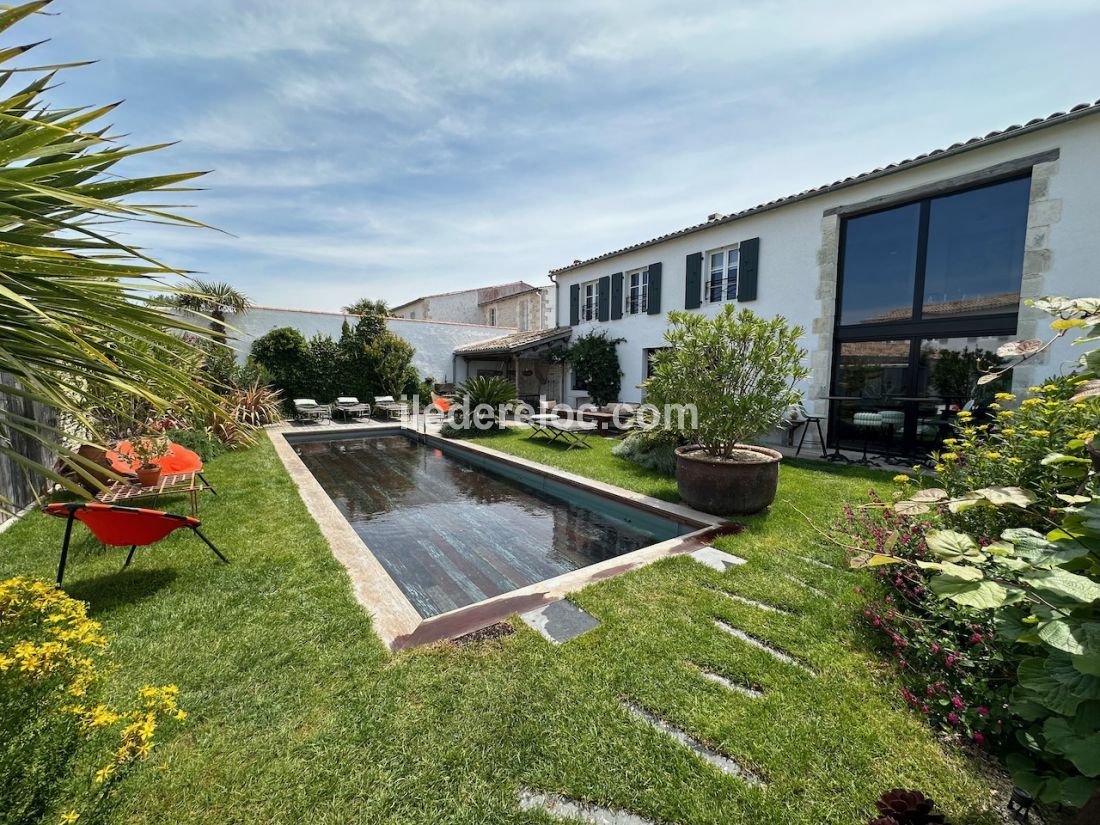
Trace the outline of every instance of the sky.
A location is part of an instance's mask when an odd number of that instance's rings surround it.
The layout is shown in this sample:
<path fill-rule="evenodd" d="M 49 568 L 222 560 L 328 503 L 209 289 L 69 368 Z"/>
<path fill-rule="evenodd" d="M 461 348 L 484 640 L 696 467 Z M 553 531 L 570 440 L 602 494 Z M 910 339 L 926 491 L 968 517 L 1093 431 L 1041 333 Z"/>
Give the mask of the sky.
<path fill-rule="evenodd" d="M 550 269 L 745 208 L 1100 97 L 1100 3 L 1054 0 L 925 0 L 921 2 L 603 2 L 419 0 L 55 0 L 48 10 L 6 32 L 2 46 L 51 38 L 23 59 L 22 66 L 94 58 L 95 65 L 65 71 L 49 100 L 58 107 L 126 101 L 111 117 L 130 145 L 179 140 L 168 150 L 136 157 L 117 170 L 133 175 L 209 169 L 201 192 L 185 194 L 186 214 L 224 232 L 134 224 L 124 237 L 167 263 L 233 284 L 259 305 L 334 311 L 360 297 L 381 298 L 395 305 L 420 295 L 519 280 L 545 285 Z"/>

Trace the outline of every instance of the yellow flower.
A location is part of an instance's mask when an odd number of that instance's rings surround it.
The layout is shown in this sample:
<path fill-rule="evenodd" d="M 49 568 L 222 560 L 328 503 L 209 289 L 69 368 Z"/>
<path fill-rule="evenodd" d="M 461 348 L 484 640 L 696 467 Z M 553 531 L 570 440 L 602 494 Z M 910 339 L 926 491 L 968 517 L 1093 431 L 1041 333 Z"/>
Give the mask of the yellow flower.
<path fill-rule="evenodd" d="M 1013 393 L 1005 392 L 997 392 L 994 397 L 998 401 L 1010 401 L 1015 399 L 1016 397 Z"/>
<path fill-rule="evenodd" d="M 1008 463 L 1015 465 L 1021 464 L 1022 460 L 1017 457 L 1009 457 L 1007 460 Z"/>
<path fill-rule="evenodd" d="M 1035 398 L 1028 398 L 1022 402 L 1021 406 L 1026 407 L 1031 407 L 1039 405 L 1043 403 L 1041 399 Z"/>
<path fill-rule="evenodd" d="M 100 784 L 106 781 L 115 770 L 115 765 L 107 765 L 97 771 L 94 779 L 95 783 Z"/>
<path fill-rule="evenodd" d="M 937 464 L 934 468 L 935 472 L 943 472 L 946 468 L 947 467 L 943 464 Z"/>
<path fill-rule="evenodd" d="M 1006 436 L 1012 436 L 1016 432 L 1015 428 L 1009 427 L 1001 429 L 1001 433 Z"/>
<path fill-rule="evenodd" d="M 80 814 L 74 811 L 70 811 L 61 815 L 60 820 L 61 825 L 69 825 L 79 820 Z"/>
<path fill-rule="evenodd" d="M 1055 391 L 1059 388 L 1053 384 L 1047 384 L 1042 386 L 1042 391 L 1049 392 Z"/>
<path fill-rule="evenodd" d="M 957 439 L 953 438 L 948 438 L 943 440 L 944 445 L 954 445 L 958 443 Z"/>
<path fill-rule="evenodd" d="M 1029 431 L 1029 434 L 1036 437 L 1041 438 L 1049 437 L 1051 433 L 1047 430 L 1043 429 L 1034 429 Z"/>
<path fill-rule="evenodd" d="M 962 410 L 957 413 L 957 417 L 963 420 L 967 420 L 973 417 L 973 413 L 966 410 Z"/>
<path fill-rule="evenodd" d="M 1010 410 L 1002 410 L 996 413 L 998 419 L 1006 419 L 1010 418 L 1014 416 L 1014 411 Z"/>
<path fill-rule="evenodd" d="M 1032 386 L 1028 388 L 1028 392 L 1031 393 L 1037 393 L 1042 391 L 1042 387 L 1038 386 Z"/>
<path fill-rule="evenodd" d="M 989 451 L 984 454 L 987 459 L 995 461 L 1001 459 L 1001 453 L 994 451 Z"/>
<path fill-rule="evenodd" d="M 893 481 L 897 483 L 903 484 L 907 484 L 912 482 L 912 478 L 906 475 L 902 474 L 898 474 L 893 477 Z"/>
<path fill-rule="evenodd" d="M 912 470 L 916 471 L 917 472 L 921 471 L 922 467 L 922 465 L 918 464 L 912 466 Z"/>
<path fill-rule="evenodd" d="M 944 462 L 953 462 L 958 459 L 958 455 L 952 452 L 943 453 L 940 457 L 940 460 Z"/>

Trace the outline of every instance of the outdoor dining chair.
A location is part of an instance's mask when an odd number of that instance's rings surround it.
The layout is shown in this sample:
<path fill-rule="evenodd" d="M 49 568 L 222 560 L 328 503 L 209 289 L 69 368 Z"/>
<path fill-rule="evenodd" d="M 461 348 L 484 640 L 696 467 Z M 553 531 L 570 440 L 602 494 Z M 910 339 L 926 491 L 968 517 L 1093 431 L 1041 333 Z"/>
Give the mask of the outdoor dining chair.
<path fill-rule="evenodd" d="M 82 521 L 99 541 L 108 546 L 131 546 L 123 567 L 130 565 L 137 547 L 154 544 L 181 528 L 191 529 L 214 553 L 222 562 L 229 563 L 227 559 L 199 529 L 201 522 L 195 518 L 154 510 L 97 503 L 73 502 L 60 502 L 48 504 L 44 511 L 49 515 L 67 519 L 57 575 L 57 585 L 61 584 L 63 580 L 74 521 Z"/>

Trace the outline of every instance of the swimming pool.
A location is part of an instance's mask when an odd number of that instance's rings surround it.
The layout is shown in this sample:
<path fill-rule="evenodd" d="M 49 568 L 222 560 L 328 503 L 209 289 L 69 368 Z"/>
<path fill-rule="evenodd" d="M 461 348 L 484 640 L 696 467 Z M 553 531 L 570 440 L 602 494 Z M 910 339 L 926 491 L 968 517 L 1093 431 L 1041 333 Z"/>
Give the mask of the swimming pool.
<path fill-rule="evenodd" d="M 412 434 L 392 432 L 339 438 L 327 434 L 287 437 L 298 457 L 422 618 L 436 616 L 685 534 L 700 527 L 666 518 L 647 510 L 459 449 L 424 442 Z"/>

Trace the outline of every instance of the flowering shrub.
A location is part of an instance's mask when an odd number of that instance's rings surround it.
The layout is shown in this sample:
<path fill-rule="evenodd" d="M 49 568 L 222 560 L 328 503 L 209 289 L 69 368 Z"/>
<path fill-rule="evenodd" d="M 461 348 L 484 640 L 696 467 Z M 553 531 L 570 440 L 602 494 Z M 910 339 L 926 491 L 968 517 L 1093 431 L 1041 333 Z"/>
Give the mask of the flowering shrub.
<path fill-rule="evenodd" d="M 1016 784 L 1040 801 L 1092 807 L 1100 805 L 1100 452 L 1095 439 L 1100 407 L 1100 299 L 1047 298 L 1034 303 L 1055 317 L 1052 342 L 1074 328 L 1086 331 L 1075 343 L 1094 345 L 1079 361 L 1081 374 L 1033 389 L 1018 411 L 996 410 L 994 424 L 973 425 L 963 415 L 958 437 L 938 459 L 939 487 L 924 488 L 891 505 L 895 514 L 928 515 L 940 529 L 924 530 L 925 558 L 907 555 L 895 529 L 856 548 L 853 565 L 905 570 L 918 577 L 960 619 L 977 609 L 992 622 L 1013 685 L 1005 703 L 1004 758 Z M 1051 344 L 1026 340 L 1006 345 L 998 353 L 1025 361 Z M 989 384 L 1013 367 L 982 377 Z M 1015 400 L 1004 394 L 997 402 Z M 943 529 L 962 525 L 969 530 Z"/>
<path fill-rule="evenodd" d="M 960 412 L 955 437 L 944 440 L 944 450 L 935 454 L 937 481 L 950 496 L 958 496 L 972 490 L 994 486 L 1023 486 L 1035 495 L 1038 508 L 1050 510 L 1064 505 L 1057 495 L 1072 493 L 1086 476 L 1089 462 L 1086 446 L 1100 425 L 1100 402 L 1095 398 L 1072 401 L 1068 400 L 1089 380 L 1080 376 L 1057 377 L 1041 386 L 1031 387 L 1026 398 L 1014 409 L 1010 408 L 1017 398 L 1010 393 L 998 393 L 992 407 L 993 419 L 985 423 L 976 423 L 970 412 Z M 975 508 L 947 514 L 947 523 L 957 528 L 993 536 L 1011 525 L 1019 525 L 1019 515 L 992 508 Z"/>
<path fill-rule="evenodd" d="M 942 603 L 928 587 L 926 576 L 915 563 L 932 558 L 924 534 L 934 526 L 928 519 L 906 516 L 889 508 L 873 507 L 855 509 L 845 504 L 843 518 L 834 528 L 834 534 L 862 551 L 908 559 L 915 564 L 911 567 L 877 565 L 870 568 L 885 590 L 885 596 L 870 595 L 861 617 L 880 643 L 901 686 L 899 691 L 906 702 L 936 727 L 980 745 L 1003 734 L 1002 709 L 1012 680 L 988 616 Z M 882 503 L 872 489 L 869 493 L 873 505 Z"/>
<path fill-rule="evenodd" d="M 92 698 L 102 678 L 101 671 L 107 640 L 98 623 L 88 618 L 85 605 L 51 584 L 19 576 L 0 582 L 0 777 L 0 822 L 31 822 L 50 806 L 57 778 L 77 741 L 105 734 L 116 737 L 111 756 L 97 770 L 84 803 L 93 805 L 104 798 L 115 778 L 151 752 L 158 724 L 165 718 L 182 720 L 186 714 L 178 708 L 176 686 L 142 687 L 137 708 L 119 711 Z M 79 814 L 71 810 L 62 815 L 62 821 L 75 821 Z"/>

